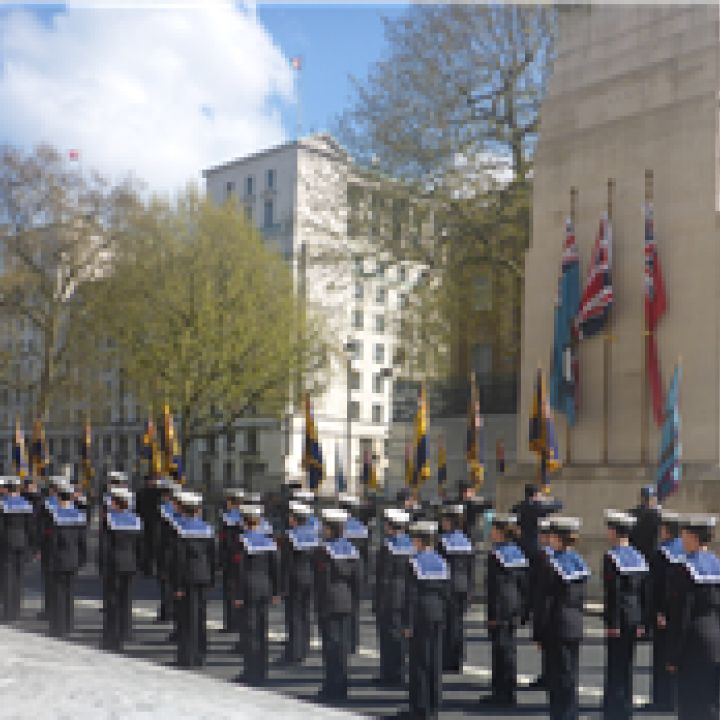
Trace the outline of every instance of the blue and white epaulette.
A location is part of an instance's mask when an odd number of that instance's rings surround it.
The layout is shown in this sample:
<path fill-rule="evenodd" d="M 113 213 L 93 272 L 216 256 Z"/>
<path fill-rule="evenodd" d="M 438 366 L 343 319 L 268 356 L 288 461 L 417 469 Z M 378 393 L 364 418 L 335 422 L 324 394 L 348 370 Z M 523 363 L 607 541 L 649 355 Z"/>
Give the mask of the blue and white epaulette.
<path fill-rule="evenodd" d="M 442 546 L 444 550 L 448 555 L 455 554 L 471 554 L 473 550 L 472 544 L 465 534 L 458 530 L 453 531 L 453 532 L 441 535 L 440 540 Z"/>
<path fill-rule="evenodd" d="M 260 518 L 259 526 L 257 531 L 265 535 L 272 535 L 274 531 L 271 523 L 264 517 Z"/>
<path fill-rule="evenodd" d="M 581 555 L 573 550 L 566 550 L 552 553 L 548 556 L 551 566 L 560 579 L 565 582 L 571 582 L 581 580 L 590 577 L 591 572 Z"/>
<path fill-rule="evenodd" d="M 661 542 L 659 547 L 659 551 L 668 562 L 672 564 L 676 564 L 682 562 L 685 558 L 685 553 L 683 547 L 682 540 L 679 538 L 675 538 Z"/>
<path fill-rule="evenodd" d="M 345 538 L 340 538 L 334 540 L 325 542 L 324 545 L 326 551 L 330 558 L 334 560 L 357 560 L 359 557 L 359 553 L 353 544 Z"/>
<path fill-rule="evenodd" d="M 713 552 L 701 550 L 701 551 L 689 554 L 685 556 L 683 563 L 687 569 L 694 583 L 699 584 L 720 584 L 720 560 Z"/>
<path fill-rule="evenodd" d="M 514 543 L 502 543 L 494 546 L 492 552 L 494 556 L 502 567 L 509 569 L 520 568 L 524 568 L 528 567 L 528 560 L 518 545 Z"/>
<path fill-rule="evenodd" d="M 385 539 L 385 545 L 391 555 L 404 556 L 410 556 L 415 554 L 415 549 L 408 535 L 402 533 L 396 535 L 390 536 Z"/>
<path fill-rule="evenodd" d="M 607 551 L 607 554 L 619 574 L 646 573 L 649 569 L 648 565 L 642 554 L 636 548 L 630 545 L 624 546 L 617 546 Z"/>
<path fill-rule="evenodd" d="M 86 525 L 87 519 L 85 513 L 73 506 L 64 508 L 60 507 L 55 508 L 52 514 L 54 524 L 58 526 L 82 526 Z"/>
<path fill-rule="evenodd" d="M 51 495 L 44 499 L 43 503 L 44 507 L 48 512 L 53 513 L 58 506 L 59 502 L 58 501 L 57 496 Z"/>
<path fill-rule="evenodd" d="M 140 531 L 142 527 L 141 519 L 131 511 L 110 511 L 108 514 L 108 529 L 112 531 Z"/>
<path fill-rule="evenodd" d="M 344 537 L 352 540 L 367 539 L 369 534 L 367 526 L 355 518 L 350 518 L 346 521 L 343 532 Z"/>
<path fill-rule="evenodd" d="M 543 551 L 547 558 L 552 558 L 554 551 L 552 547 L 548 545 L 544 545 L 540 547 L 542 551 Z"/>
<path fill-rule="evenodd" d="M 227 527 L 236 527 L 243 523 L 243 517 L 241 513 L 236 509 L 229 512 L 222 513 L 221 520 L 222 524 Z"/>
<path fill-rule="evenodd" d="M 199 518 L 190 518 L 181 516 L 175 520 L 174 526 L 177 532 L 178 536 L 184 539 L 210 539 L 214 535 L 212 527 Z"/>
<path fill-rule="evenodd" d="M 0 504 L 0 511 L 9 514 L 31 514 L 33 511 L 33 506 L 23 496 L 7 496 Z"/>
<path fill-rule="evenodd" d="M 288 537 L 291 544 L 295 550 L 302 551 L 316 548 L 320 545 L 320 540 L 318 535 L 314 528 L 307 526 L 295 528 L 288 530 Z"/>
<path fill-rule="evenodd" d="M 247 554 L 252 555 L 268 552 L 273 552 L 277 551 L 277 546 L 274 540 L 266 534 L 258 531 L 250 531 L 243 534 L 241 538 L 244 547 Z"/>
<path fill-rule="evenodd" d="M 307 519 L 305 524 L 313 528 L 316 532 L 320 532 L 320 522 L 315 515 L 310 515 Z"/>
<path fill-rule="evenodd" d="M 449 569 L 447 563 L 441 556 L 434 552 L 430 551 L 426 551 L 417 554 L 409 561 L 416 579 L 423 581 L 441 581 L 449 579 Z"/>

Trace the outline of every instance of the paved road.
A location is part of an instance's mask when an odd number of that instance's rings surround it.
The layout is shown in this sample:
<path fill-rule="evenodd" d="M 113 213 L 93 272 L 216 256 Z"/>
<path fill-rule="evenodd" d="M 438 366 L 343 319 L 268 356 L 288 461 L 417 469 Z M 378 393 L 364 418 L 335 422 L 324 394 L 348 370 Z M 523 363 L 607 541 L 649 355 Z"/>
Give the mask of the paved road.
<path fill-rule="evenodd" d="M 522 688 L 519 693 L 519 707 L 511 712 L 490 712 L 478 706 L 478 699 L 488 690 L 490 655 L 482 608 L 475 606 L 470 611 L 467 626 L 467 667 L 463 676 L 445 675 L 443 719 L 476 717 L 499 718 L 547 718 L 545 693 Z M 376 688 L 370 683 L 378 664 L 377 646 L 374 621 L 368 602 L 364 602 L 362 610 L 361 648 L 351 662 L 351 688 L 349 701 L 339 707 L 358 713 L 378 717 L 393 717 L 407 708 L 405 692 Z M 174 646 L 167 642 L 170 625 L 156 623 L 157 587 L 153 579 L 139 578 L 136 583 L 134 608 L 135 630 L 133 639 L 125 648 L 129 655 L 166 665 L 174 664 Z M 284 632 L 282 608 L 273 608 L 271 612 L 271 665 L 268 689 L 312 701 L 320 688 L 321 670 L 319 647 L 315 638 L 312 655 L 304 666 L 287 668 L 276 664 L 281 651 Z M 581 685 L 582 719 L 599 718 L 603 676 L 604 654 L 600 622 L 597 617 L 587 616 L 587 635 L 581 658 Z M 230 681 L 240 673 L 243 660 L 232 650 L 236 637 L 221 633 L 221 606 L 218 592 L 213 592 L 208 608 L 209 648 L 207 666 L 201 672 Z M 95 567 L 91 565 L 84 569 L 79 579 L 75 632 L 69 641 L 98 647 L 101 627 L 100 588 Z M 28 571 L 25 610 L 16 627 L 38 633 L 46 633 L 46 623 L 35 618 L 40 604 L 38 567 L 36 562 Z M 525 629 L 520 631 L 518 670 L 520 686 L 527 685 L 539 670 L 539 656 Z M 636 705 L 640 706 L 648 700 L 649 684 L 649 654 L 647 644 L 642 644 L 639 649 L 635 680 Z M 646 718 L 668 717 L 639 711 L 638 716 Z"/>

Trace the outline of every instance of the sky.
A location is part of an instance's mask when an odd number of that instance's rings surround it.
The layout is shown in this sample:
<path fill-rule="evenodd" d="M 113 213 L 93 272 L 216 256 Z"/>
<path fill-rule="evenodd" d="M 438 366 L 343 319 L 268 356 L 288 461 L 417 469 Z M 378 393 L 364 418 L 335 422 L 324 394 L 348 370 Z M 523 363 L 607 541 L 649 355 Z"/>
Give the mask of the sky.
<path fill-rule="evenodd" d="M 0 16 L 0 142 L 29 148 L 39 142 L 49 142 L 64 151 L 78 150 L 82 169 L 92 167 L 115 179 L 131 172 L 154 190 L 173 193 L 189 180 L 200 180 L 201 169 L 296 137 L 298 118 L 303 132 L 326 130 L 346 104 L 350 93 L 349 75 L 364 77 L 371 63 L 381 58 L 385 50 L 382 16 L 396 17 L 406 10 L 404 5 L 257 5 L 218 0 L 78 0 L 64 5 L 34 4 L 2 4 Z M 297 73 L 290 64 L 293 56 L 301 57 L 302 69 Z"/>

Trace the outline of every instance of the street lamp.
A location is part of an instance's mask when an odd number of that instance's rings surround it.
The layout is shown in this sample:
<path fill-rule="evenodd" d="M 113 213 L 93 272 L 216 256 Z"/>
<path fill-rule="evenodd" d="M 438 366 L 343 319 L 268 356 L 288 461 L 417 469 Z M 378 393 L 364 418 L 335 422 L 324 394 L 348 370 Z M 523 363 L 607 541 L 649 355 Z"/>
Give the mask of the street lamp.
<path fill-rule="evenodd" d="M 352 451 L 351 447 L 352 437 L 352 401 L 351 397 L 352 373 L 352 358 L 355 347 L 355 343 L 348 339 L 343 346 L 346 356 L 346 462 L 347 484 L 349 490 L 352 485 Z"/>

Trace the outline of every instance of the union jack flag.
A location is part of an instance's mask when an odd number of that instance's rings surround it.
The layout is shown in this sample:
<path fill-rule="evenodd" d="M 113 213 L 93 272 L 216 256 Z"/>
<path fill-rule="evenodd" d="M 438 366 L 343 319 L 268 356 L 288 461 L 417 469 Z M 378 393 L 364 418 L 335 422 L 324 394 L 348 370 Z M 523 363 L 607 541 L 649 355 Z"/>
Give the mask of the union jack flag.
<path fill-rule="evenodd" d="M 606 213 L 602 213 L 598 233 L 586 281 L 586 286 L 581 300 L 576 323 L 578 335 L 581 339 L 590 337 L 602 331 L 606 326 L 614 299 L 611 269 L 612 265 L 612 228 Z"/>

